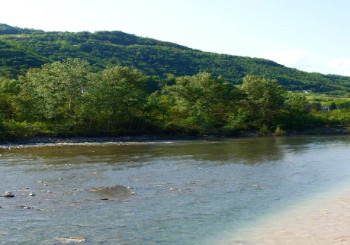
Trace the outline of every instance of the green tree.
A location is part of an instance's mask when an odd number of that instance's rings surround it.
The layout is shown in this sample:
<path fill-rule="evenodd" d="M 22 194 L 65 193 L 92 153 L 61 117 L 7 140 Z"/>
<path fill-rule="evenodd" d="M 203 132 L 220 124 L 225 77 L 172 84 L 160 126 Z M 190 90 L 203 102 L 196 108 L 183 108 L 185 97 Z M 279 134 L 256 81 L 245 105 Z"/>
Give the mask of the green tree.
<path fill-rule="evenodd" d="M 143 125 L 143 109 L 147 100 L 148 94 L 146 89 L 146 85 L 143 74 L 138 70 L 120 66 L 115 66 L 104 70 L 100 73 L 93 77 L 88 86 L 87 93 L 89 100 L 88 104 L 91 112 L 89 116 L 90 125 L 95 122 L 95 128 L 103 128 L 109 131 L 120 132 L 124 131 L 131 132 L 135 132 L 141 130 Z"/>
<path fill-rule="evenodd" d="M 20 80 L 23 86 L 23 90 L 21 94 L 22 102 L 22 108 L 24 113 L 23 117 L 27 119 L 31 117 L 34 120 L 45 121 L 53 121 L 57 123 L 61 121 L 72 124 L 75 124 L 78 119 L 82 102 L 83 94 L 86 88 L 90 69 L 89 64 L 85 61 L 77 59 L 68 59 L 62 62 L 56 62 L 42 66 L 42 68 L 30 69 L 25 76 L 21 77 Z"/>
<path fill-rule="evenodd" d="M 285 104 L 285 108 L 284 112 L 280 118 L 281 124 L 283 124 L 285 128 L 298 129 L 302 129 L 306 127 L 307 127 L 308 119 L 309 114 L 308 113 L 309 104 L 305 96 L 303 95 L 296 94 L 292 93 L 289 93 L 286 99 Z"/>
<path fill-rule="evenodd" d="M 15 118 L 16 110 L 16 103 L 17 95 L 18 95 L 20 91 L 20 87 L 18 81 L 13 79 L 12 80 L 4 78 L 0 78 L 0 118 L 2 115 L 3 119 L 13 119 Z"/>
<path fill-rule="evenodd" d="M 212 132 L 223 126 L 226 122 L 236 102 L 235 89 L 233 85 L 223 81 L 222 77 L 214 78 L 210 73 L 198 73 L 197 75 L 180 77 L 176 79 L 176 85 L 168 86 L 164 91 L 169 93 L 173 101 L 173 106 L 171 109 L 171 118 L 169 123 L 176 125 L 190 131 L 192 130 L 202 132 Z"/>
<path fill-rule="evenodd" d="M 278 84 L 277 80 L 272 79 L 268 79 L 256 76 L 249 75 L 244 78 L 241 88 L 245 98 L 242 100 L 242 104 L 247 112 L 249 112 L 251 119 L 249 120 L 253 121 L 256 127 L 260 128 L 265 125 L 267 128 L 272 129 L 276 123 L 276 119 L 284 105 L 286 91 Z"/>

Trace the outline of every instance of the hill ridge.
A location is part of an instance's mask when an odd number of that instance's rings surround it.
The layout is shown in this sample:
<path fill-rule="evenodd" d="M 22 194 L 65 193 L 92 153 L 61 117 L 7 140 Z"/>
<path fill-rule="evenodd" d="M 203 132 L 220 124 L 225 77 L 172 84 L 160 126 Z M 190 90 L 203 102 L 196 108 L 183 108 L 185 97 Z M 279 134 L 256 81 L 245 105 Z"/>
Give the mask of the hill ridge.
<path fill-rule="evenodd" d="M 14 77 L 24 73 L 27 69 L 40 66 L 44 62 L 52 62 L 72 58 L 78 58 L 86 60 L 93 66 L 95 70 L 100 70 L 108 66 L 119 65 L 134 67 L 149 75 L 165 77 L 168 73 L 176 76 L 193 75 L 199 72 L 208 72 L 216 76 L 220 76 L 234 84 L 240 84 L 245 75 L 257 75 L 272 79 L 277 79 L 287 90 L 312 90 L 318 92 L 324 92 L 339 93 L 350 92 L 350 77 L 335 75 L 326 75 L 319 73 L 311 73 L 287 67 L 270 60 L 264 59 L 201 51 L 177 44 L 139 36 L 120 31 L 74 32 L 47 32 L 38 30 L 13 27 L 6 24 L 0 24 L 0 41 L 5 42 L 7 49 L 2 49 L 0 56 L 0 65 L 1 63 L 0 76 Z M 17 65 L 12 65 L 11 57 Z M 32 65 L 27 61 L 33 59 Z M 20 63 L 22 57 L 25 62 Z M 6 57 L 11 59 L 6 61 Z"/>

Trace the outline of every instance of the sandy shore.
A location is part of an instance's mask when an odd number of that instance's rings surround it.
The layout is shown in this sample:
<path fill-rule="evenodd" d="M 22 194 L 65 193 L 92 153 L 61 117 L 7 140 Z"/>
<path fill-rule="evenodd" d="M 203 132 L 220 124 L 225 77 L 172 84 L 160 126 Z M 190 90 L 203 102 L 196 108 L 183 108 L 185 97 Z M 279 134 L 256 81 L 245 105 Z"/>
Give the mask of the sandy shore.
<path fill-rule="evenodd" d="M 235 235 L 218 244 L 247 245 L 331 245 L 350 244 L 350 190 L 344 190 L 339 193 L 317 197 L 299 204 L 279 214 L 272 216 L 253 227 L 250 227 L 239 232 Z"/>

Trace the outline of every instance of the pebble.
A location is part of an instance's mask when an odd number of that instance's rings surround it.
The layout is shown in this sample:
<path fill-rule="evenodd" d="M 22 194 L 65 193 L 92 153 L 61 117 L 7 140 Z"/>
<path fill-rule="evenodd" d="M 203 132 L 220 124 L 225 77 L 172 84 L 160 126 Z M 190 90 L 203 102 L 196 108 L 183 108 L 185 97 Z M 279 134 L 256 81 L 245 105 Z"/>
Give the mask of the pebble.
<path fill-rule="evenodd" d="M 32 207 L 25 205 L 23 205 L 19 207 L 22 207 L 20 208 L 27 209 L 34 209 Z"/>
<path fill-rule="evenodd" d="M 83 243 L 87 240 L 86 239 L 85 237 L 75 237 L 65 238 L 61 237 L 60 236 L 59 241 L 64 244 L 70 244 Z"/>
<path fill-rule="evenodd" d="M 6 192 L 2 195 L 0 196 L 3 197 L 8 198 L 12 198 L 16 196 L 10 192 L 6 191 L 8 192 Z"/>

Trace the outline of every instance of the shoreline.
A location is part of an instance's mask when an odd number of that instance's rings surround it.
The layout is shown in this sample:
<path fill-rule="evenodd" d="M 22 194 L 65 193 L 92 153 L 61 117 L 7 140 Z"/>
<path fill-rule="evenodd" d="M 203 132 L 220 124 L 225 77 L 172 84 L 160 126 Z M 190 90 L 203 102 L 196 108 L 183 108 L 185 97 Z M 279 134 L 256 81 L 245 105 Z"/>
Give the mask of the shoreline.
<path fill-rule="evenodd" d="M 91 137 L 89 136 L 45 136 L 27 137 L 29 138 L 22 137 L 0 141 L 0 149 L 3 148 L 23 146 L 36 146 L 38 145 L 63 144 L 105 143 L 127 143 L 136 142 L 141 143 L 157 141 L 176 141 L 199 140 L 231 139 L 248 138 L 273 137 L 291 137 L 314 136 L 346 136 L 350 134 L 346 129 L 323 128 L 321 129 L 316 129 L 310 130 L 289 132 L 283 135 L 275 135 L 271 134 L 267 135 L 261 135 L 257 132 L 246 132 L 231 136 L 219 135 L 200 135 L 196 136 L 184 135 L 150 135 L 128 136 L 96 136 Z"/>
<path fill-rule="evenodd" d="M 274 214 L 256 223 L 251 226 L 241 230 L 231 237 L 225 238 L 218 243 L 221 245 L 242 245 L 246 244 L 273 245 L 296 245 L 327 245 L 331 244 L 336 245 L 350 244 L 350 237 L 349 233 L 350 227 L 350 189 L 347 187 L 342 187 L 342 189 L 331 192 L 324 193 L 303 202 L 297 204 L 284 210 L 277 214 Z"/>
<path fill-rule="evenodd" d="M 201 140 L 209 140 L 222 139 L 227 137 L 212 136 L 190 137 L 171 137 L 149 136 L 123 136 L 121 137 L 39 137 L 23 138 L 11 141 L 6 141 L 0 142 L 0 149 L 22 148 L 27 147 L 52 146 L 75 145 L 98 144 L 106 144 L 110 143 L 112 144 L 143 143 L 152 143 L 168 141 L 176 141 Z"/>
<path fill-rule="evenodd" d="M 282 137 L 305 136 L 331 136 L 350 135 L 350 132 L 345 128 L 314 128 L 316 129 L 311 129 L 299 131 L 289 131 L 282 135 L 275 135 L 271 133 L 262 136 L 258 131 L 251 131 L 241 132 L 234 135 L 223 135 L 219 134 L 209 135 L 194 135 L 178 134 L 174 135 L 170 134 L 137 135 L 115 136 L 45 136 L 23 137 L 19 137 L 5 140 L 0 140 L 0 146 L 13 145 L 45 144 L 75 143 L 95 143 L 118 142 L 140 142 L 151 141 L 174 140 L 195 140 L 218 139 L 248 138 L 269 137 Z"/>

